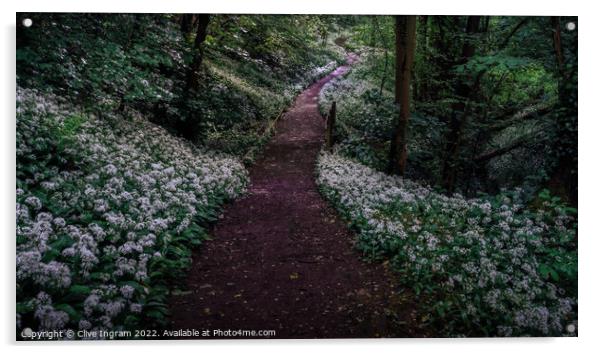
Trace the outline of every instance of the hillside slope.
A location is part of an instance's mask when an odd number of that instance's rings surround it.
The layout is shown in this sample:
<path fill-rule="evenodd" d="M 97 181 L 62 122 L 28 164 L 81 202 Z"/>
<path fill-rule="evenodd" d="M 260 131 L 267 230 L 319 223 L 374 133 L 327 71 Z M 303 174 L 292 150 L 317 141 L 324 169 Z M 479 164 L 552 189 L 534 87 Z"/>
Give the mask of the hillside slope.
<path fill-rule="evenodd" d="M 197 245 L 206 238 L 205 225 L 216 218 L 216 211 L 224 200 L 233 198 L 243 193 L 248 175 L 242 164 L 233 158 L 199 149 L 139 116 L 129 119 L 116 115 L 108 115 L 101 119 L 93 115 L 81 113 L 73 107 L 59 102 L 58 98 L 19 88 L 17 94 L 17 296 L 18 326 L 43 329 L 72 328 L 82 329 L 143 327 L 161 320 L 166 312 L 164 303 L 170 281 L 189 265 L 190 246 Z"/>

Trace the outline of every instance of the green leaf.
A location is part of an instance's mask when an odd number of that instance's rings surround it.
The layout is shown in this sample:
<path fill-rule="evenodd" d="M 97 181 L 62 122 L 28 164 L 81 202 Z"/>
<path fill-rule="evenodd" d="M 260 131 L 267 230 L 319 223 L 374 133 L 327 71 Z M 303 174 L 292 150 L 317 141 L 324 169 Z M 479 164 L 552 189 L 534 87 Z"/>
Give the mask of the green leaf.
<path fill-rule="evenodd" d="M 66 312 L 69 316 L 72 321 L 76 321 L 80 319 L 80 315 L 71 305 L 67 304 L 58 304 L 53 306 L 56 310 L 60 310 Z"/>

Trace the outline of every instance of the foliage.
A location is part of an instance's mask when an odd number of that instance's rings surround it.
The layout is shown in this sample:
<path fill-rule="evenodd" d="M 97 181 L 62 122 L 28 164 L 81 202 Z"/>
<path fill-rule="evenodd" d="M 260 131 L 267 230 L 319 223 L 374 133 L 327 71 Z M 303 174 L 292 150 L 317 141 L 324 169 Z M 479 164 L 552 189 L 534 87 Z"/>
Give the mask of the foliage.
<path fill-rule="evenodd" d="M 459 175 L 456 187 L 468 195 L 476 195 L 480 190 L 496 194 L 502 188 L 520 187 L 531 192 L 549 186 L 563 160 L 576 159 L 576 76 L 564 85 L 567 90 L 560 94 L 558 76 L 551 43 L 549 18 L 515 18 L 497 17 L 483 18 L 481 32 L 469 37 L 463 34 L 466 16 L 418 16 L 416 57 L 412 80 L 412 116 L 410 120 L 407 176 L 435 185 L 440 183 L 443 162 L 449 158 L 448 143 L 450 123 L 458 103 L 465 103 L 458 158 L 453 164 Z M 319 102 L 324 113 L 332 101 L 338 101 L 339 139 L 346 142 L 345 152 L 361 150 L 363 155 L 381 156 L 386 159 L 388 145 L 399 111 L 393 102 L 394 78 L 393 27 L 391 17 L 367 16 L 360 19 L 349 40 L 364 53 L 347 77 L 329 83 L 322 92 Z M 565 42 L 564 56 L 568 67 L 566 73 L 576 73 L 575 34 L 562 29 Z M 474 43 L 476 53 L 463 64 L 460 59 L 463 41 Z M 505 153 L 484 160 L 478 159 L 481 155 L 516 144 Z M 456 87 L 461 84 L 469 85 L 471 97 L 458 97 Z M 386 166 L 386 161 L 372 162 L 365 161 L 372 167 Z M 559 97 L 575 97 L 571 104 Z M 351 141 L 359 144 L 357 149 L 348 146 Z M 576 175 L 575 162 L 569 168 Z M 563 193 L 554 186 L 554 193 Z M 562 23 L 575 19 L 563 18 Z"/>
<path fill-rule="evenodd" d="M 320 29 L 326 26 L 319 16 L 255 16 L 213 15 L 211 19 L 204 50 L 204 67 L 199 89 L 194 92 L 186 92 L 186 78 L 193 56 L 194 33 L 182 33 L 179 27 L 179 15 L 163 14 L 46 14 L 21 14 L 31 19 L 35 25 L 29 28 L 19 27 L 17 46 L 17 80 L 19 85 L 53 92 L 95 113 L 133 110 L 149 116 L 151 120 L 197 143 L 205 143 L 211 134 L 209 145 L 213 147 L 227 146 L 226 151 L 242 155 L 251 148 L 262 143 L 261 138 L 256 139 L 279 111 L 290 104 L 296 94 L 342 59 L 341 53 L 333 49 L 334 43 L 319 39 Z M 228 133 L 232 130 L 240 132 L 243 144 Z"/>
<path fill-rule="evenodd" d="M 17 48 L 18 83 L 23 86 L 49 89 L 76 102 L 94 106 L 95 111 L 116 109 L 122 104 L 148 109 L 159 102 L 172 100 L 175 89 L 173 78 L 165 74 L 182 69 L 185 64 L 182 53 L 184 44 L 178 33 L 169 24 L 169 18 L 163 15 L 91 14 L 28 14 L 35 26 L 19 29 Z"/>

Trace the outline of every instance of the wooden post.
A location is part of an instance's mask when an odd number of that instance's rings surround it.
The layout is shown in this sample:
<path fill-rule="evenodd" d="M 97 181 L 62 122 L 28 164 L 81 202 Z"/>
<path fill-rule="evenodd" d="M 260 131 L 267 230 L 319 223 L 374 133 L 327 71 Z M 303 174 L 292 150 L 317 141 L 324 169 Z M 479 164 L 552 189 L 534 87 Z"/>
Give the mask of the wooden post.
<path fill-rule="evenodd" d="M 326 131 L 326 146 L 329 151 L 331 151 L 334 144 L 334 134 L 336 114 L 336 102 L 334 101 L 333 100 L 332 105 L 330 111 L 327 118 Z"/>

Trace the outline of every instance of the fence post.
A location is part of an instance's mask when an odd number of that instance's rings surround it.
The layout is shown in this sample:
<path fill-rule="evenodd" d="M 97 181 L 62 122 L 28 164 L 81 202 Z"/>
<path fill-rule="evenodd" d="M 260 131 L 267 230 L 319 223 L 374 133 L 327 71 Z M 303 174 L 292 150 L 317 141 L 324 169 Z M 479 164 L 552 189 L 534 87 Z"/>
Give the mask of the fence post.
<path fill-rule="evenodd" d="M 326 131 L 326 146 L 329 151 L 331 151 L 334 144 L 334 131 L 336 115 L 336 102 L 334 101 L 333 100 L 332 105 L 330 111 L 327 118 Z"/>

